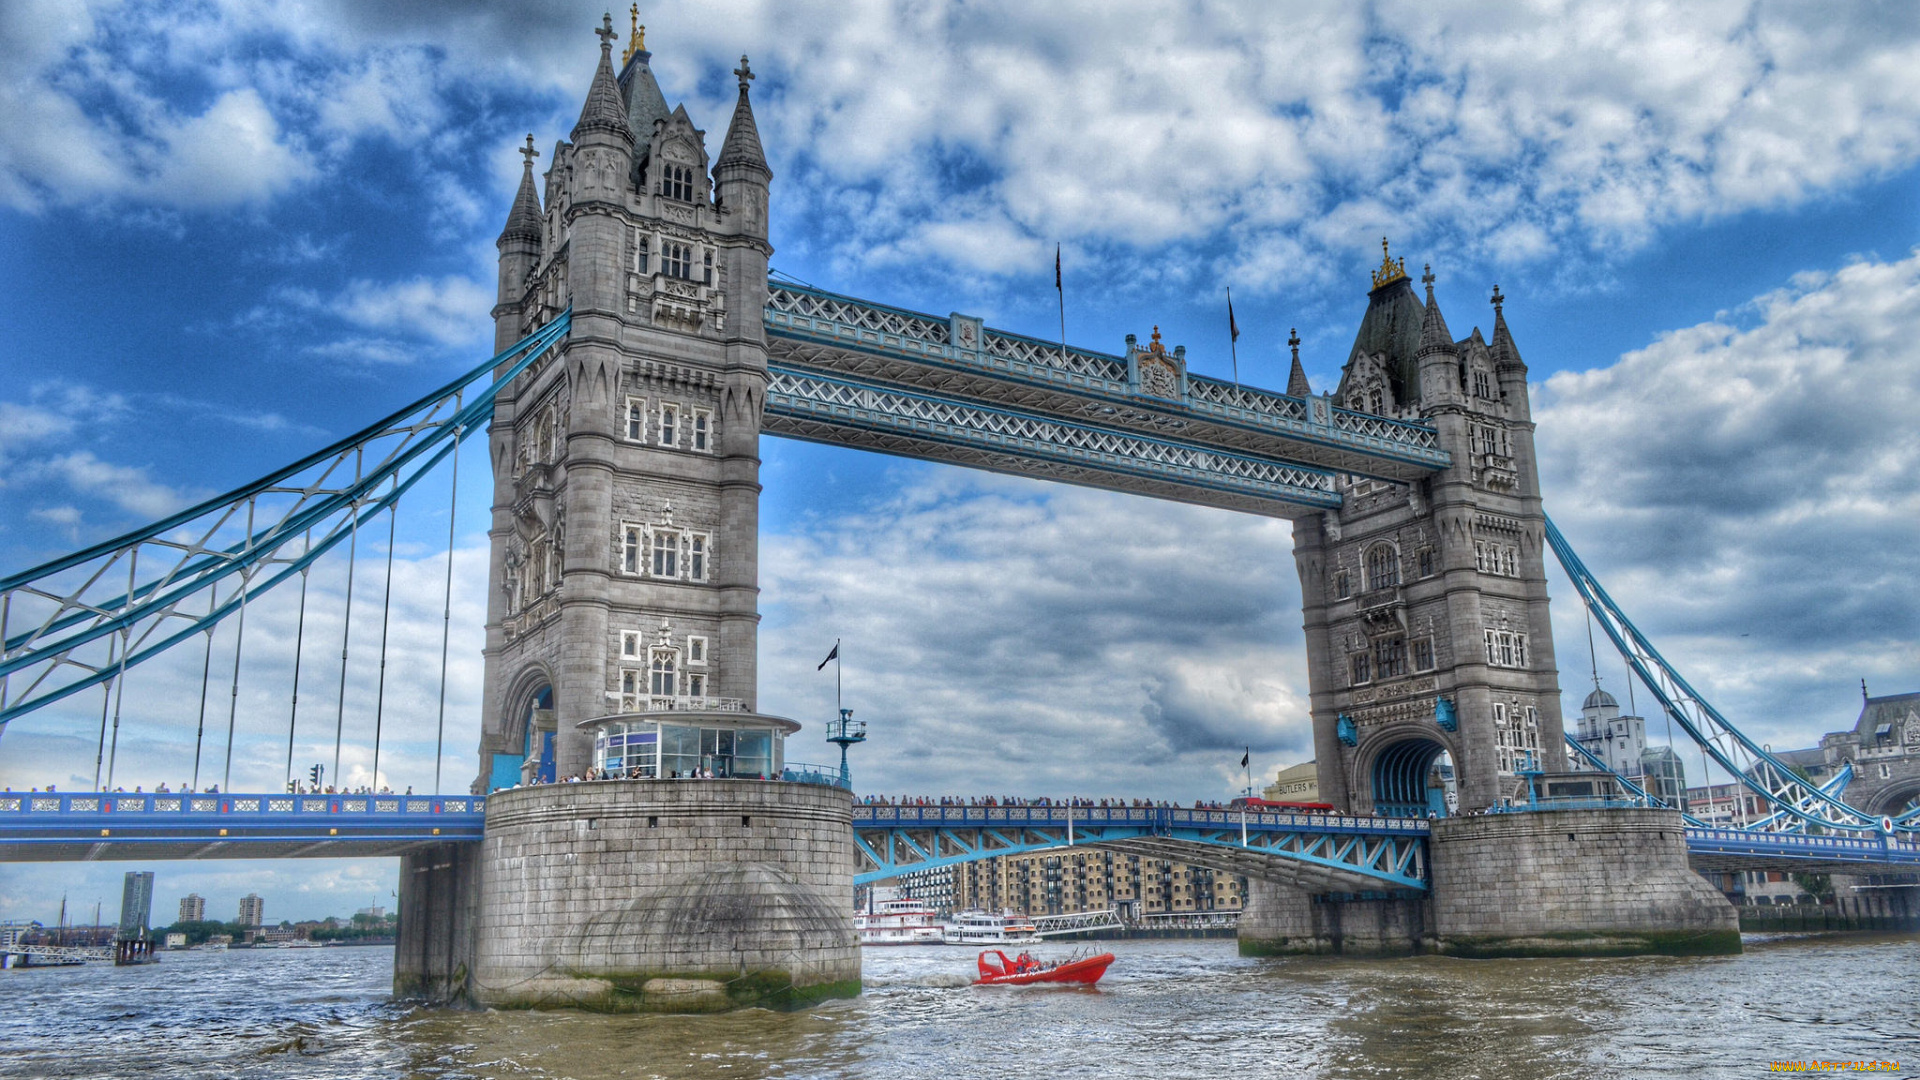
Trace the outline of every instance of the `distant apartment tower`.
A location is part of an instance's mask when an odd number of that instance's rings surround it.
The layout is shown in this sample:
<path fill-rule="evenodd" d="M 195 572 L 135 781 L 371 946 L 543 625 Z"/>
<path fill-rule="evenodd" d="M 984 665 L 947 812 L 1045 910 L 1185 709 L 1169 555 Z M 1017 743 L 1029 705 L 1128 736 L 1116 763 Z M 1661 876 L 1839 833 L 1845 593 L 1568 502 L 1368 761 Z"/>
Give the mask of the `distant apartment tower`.
<path fill-rule="evenodd" d="M 178 921 L 205 921 L 206 903 L 204 898 L 197 894 L 190 894 L 180 899 Z"/>
<path fill-rule="evenodd" d="M 150 923 L 154 873 L 146 871 L 132 871 L 125 874 L 118 937 L 123 940 L 144 939 Z"/>
<path fill-rule="evenodd" d="M 256 894 L 249 894 L 240 900 L 238 921 L 240 925 L 248 927 L 258 927 L 264 925 L 264 900 Z"/>
<path fill-rule="evenodd" d="M 1640 785 L 1649 793 L 1668 805 L 1684 811 L 1688 805 L 1684 763 L 1670 746 L 1647 745 L 1644 717 L 1622 714 L 1616 699 L 1597 686 L 1583 705 L 1577 729 L 1577 741 L 1606 764 L 1610 770 Z"/>

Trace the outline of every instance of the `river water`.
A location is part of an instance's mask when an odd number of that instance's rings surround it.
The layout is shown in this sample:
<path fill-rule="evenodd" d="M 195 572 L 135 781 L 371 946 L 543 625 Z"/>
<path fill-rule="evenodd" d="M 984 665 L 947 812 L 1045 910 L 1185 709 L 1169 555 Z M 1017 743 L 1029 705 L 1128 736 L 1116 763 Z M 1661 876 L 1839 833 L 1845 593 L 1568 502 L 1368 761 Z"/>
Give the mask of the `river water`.
<path fill-rule="evenodd" d="M 1470 961 L 1430 957 L 1386 961 L 1239 958 L 1232 941 L 1115 942 L 1117 961 L 1097 990 L 970 987 L 971 951 L 943 947 L 867 948 L 864 996 L 798 1013 L 745 1012 L 700 1018 L 477 1012 L 402 1007 L 387 1000 L 392 950 L 372 947 L 170 954 L 151 966 L 0 971 L 0 1077 L 289 1078 L 703 1078 L 836 1077 L 962 1080 L 996 1077 L 1200 1078 L 1231 1077 L 1401 1078 L 1742 1077 L 1761 1075 L 1773 1060 L 1891 1060 L 1907 1075 L 1920 1074 L 1920 938 L 1830 936 L 1748 940 L 1745 954 L 1727 958 Z M 1071 945 L 1036 947 L 1042 957 L 1066 953 Z"/>

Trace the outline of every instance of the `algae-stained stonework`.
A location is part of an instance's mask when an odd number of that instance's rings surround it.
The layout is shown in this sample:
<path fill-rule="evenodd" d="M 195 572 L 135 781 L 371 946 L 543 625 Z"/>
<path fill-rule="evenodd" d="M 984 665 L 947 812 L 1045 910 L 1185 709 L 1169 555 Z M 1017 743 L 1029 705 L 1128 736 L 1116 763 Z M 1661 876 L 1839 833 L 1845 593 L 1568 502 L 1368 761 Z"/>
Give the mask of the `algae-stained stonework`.
<path fill-rule="evenodd" d="M 591 737 L 574 726 L 585 718 L 682 702 L 753 708 L 756 679 L 758 444 L 767 367 L 761 312 L 766 304 L 768 170 L 749 102 L 750 67 L 741 59 L 737 106 L 716 159 L 682 105 L 669 111 L 642 48 L 631 48 L 617 77 L 606 43 L 573 136 L 551 148 L 540 198 L 530 136 L 523 180 L 501 237 L 496 339 L 504 348 L 572 306 L 572 329 L 562 348 L 500 394 L 489 436 L 495 477 L 480 785 L 488 790 L 543 772 L 565 778 L 589 768 Z"/>
<path fill-rule="evenodd" d="M 1476 329 L 1462 341 L 1452 338 L 1434 295 L 1432 273 L 1425 274 L 1425 301 L 1416 295 L 1401 263 L 1383 260 L 1333 404 L 1383 417 L 1423 420 L 1434 427 L 1452 462 L 1445 470 L 1410 484 L 1347 476 L 1341 508 L 1295 521 L 1295 554 L 1301 581 L 1321 798 L 1353 813 L 1444 814 L 1484 808 L 1512 795 L 1516 773 L 1530 765 L 1560 772 L 1564 755 L 1558 683 L 1545 584 L 1544 531 L 1524 363 L 1506 325 L 1497 288 L 1491 342 Z M 1452 806 L 1428 780 L 1443 752 L 1451 758 L 1456 787 Z"/>
<path fill-rule="evenodd" d="M 689 782 L 625 782 L 543 785 L 498 793 L 489 799 L 471 993 L 477 1003 L 501 1007 L 577 1007 L 608 1011 L 707 1011 L 746 1005 L 796 1005 L 859 992 L 860 954 L 851 919 L 852 876 L 855 862 L 850 800 L 841 789 L 821 785 L 747 780 L 705 780 Z"/>

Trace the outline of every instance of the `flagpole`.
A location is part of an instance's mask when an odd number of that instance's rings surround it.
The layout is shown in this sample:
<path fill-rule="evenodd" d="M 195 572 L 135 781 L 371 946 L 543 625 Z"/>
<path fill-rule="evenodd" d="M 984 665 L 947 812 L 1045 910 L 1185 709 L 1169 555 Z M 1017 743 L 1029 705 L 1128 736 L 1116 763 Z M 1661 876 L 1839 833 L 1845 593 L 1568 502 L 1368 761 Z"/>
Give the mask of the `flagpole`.
<path fill-rule="evenodd" d="M 1064 294 L 1060 255 L 1060 245 L 1056 243 L 1056 288 L 1059 304 L 1060 334 L 1063 367 L 1066 363 L 1067 351 L 1067 343 L 1064 324 Z"/>
<path fill-rule="evenodd" d="M 843 662 L 839 655 L 841 640 L 837 638 L 835 648 L 836 686 L 836 715 L 842 711 L 842 678 Z"/>
<path fill-rule="evenodd" d="M 1229 312 L 1230 334 L 1230 351 L 1232 358 L 1234 383 L 1238 385 L 1237 366 L 1237 339 L 1239 332 L 1233 314 L 1230 287 L 1226 290 Z"/>
<path fill-rule="evenodd" d="M 1243 766 L 1246 770 L 1247 781 L 1246 796 L 1241 803 L 1241 839 L 1243 848 L 1248 847 L 1247 805 L 1252 796 L 1250 765 L 1250 746 L 1245 748 L 1243 755 Z"/>

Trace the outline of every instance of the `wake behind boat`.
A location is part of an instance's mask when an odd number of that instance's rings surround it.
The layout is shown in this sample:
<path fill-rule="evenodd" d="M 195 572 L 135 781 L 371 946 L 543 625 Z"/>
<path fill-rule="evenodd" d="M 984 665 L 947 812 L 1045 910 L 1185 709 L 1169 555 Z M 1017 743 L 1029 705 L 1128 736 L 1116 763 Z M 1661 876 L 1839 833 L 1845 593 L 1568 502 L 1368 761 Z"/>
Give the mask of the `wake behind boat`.
<path fill-rule="evenodd" d="M 1022 985 L 1045 983 L 1092 985 L 1098 982 L 1115 958 L 1114 954 L 1106 953 L 1093 956 L 1071 958 L 1051 964 L 1044 963 L 1023 952 L 1011 961 L 1002 950 L 982 950 L 977 959 L 978 976 L 974 985 Z"/>

